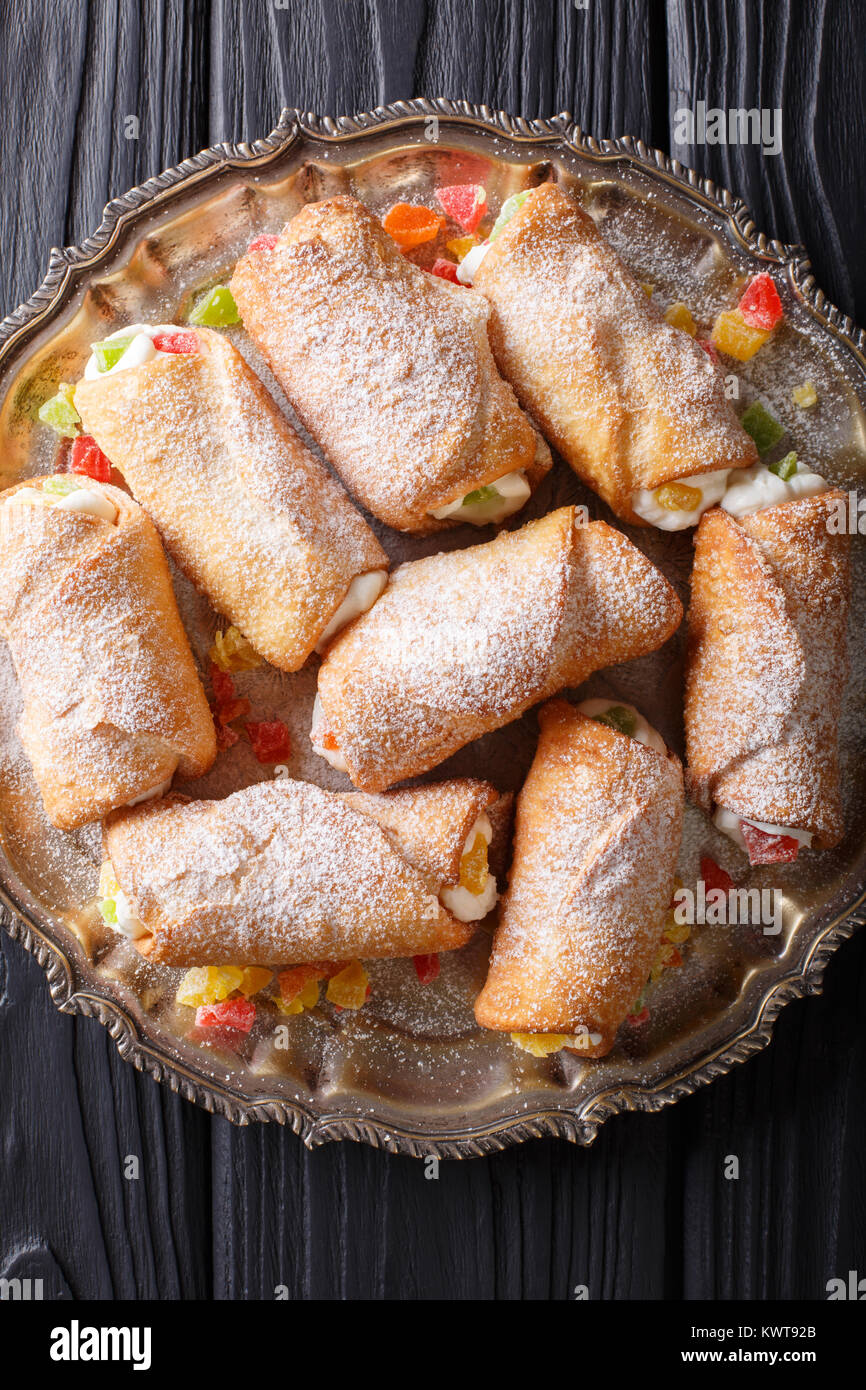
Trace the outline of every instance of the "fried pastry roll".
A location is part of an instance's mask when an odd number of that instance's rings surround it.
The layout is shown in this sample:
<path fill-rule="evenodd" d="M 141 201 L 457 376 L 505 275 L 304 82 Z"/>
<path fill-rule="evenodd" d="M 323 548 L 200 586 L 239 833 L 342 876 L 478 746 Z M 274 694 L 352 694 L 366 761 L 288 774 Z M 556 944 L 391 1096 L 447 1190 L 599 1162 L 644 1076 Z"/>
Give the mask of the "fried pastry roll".
<path fill-rule="evenodd" d="M 517 512 L 551 464 L 550 453 L 497 371 L 487 338 L 488 305 L 481 296 L 427 273 L 406 258 L 369 209 L 351 197 L 338 197 L 303 207 L 272 245 L 255 246 L 238 262 L 230 285 L 247 331 L 265 357 L 296 412 L 351 492 L 376 516 L 398 530 L 424 534 L 459 520 L 484 525 Z"/>
<path fill-rule="evenodd" d="M 676 530 L 696 523 L 701 513 L 723 496 L 729 471 L 756 464 L 758 452 L 726 400 L 722 375 L 703 348 L 684 331 L 668 325 L 584 211 L 556 185 L 547 183 L 515 197 L 515 210 L 486 248 L 472 251 L 475 286 L 490 303 L 489 336 L 499 368 L 549 440 L 577 473 L 625 521 Z"/>
<path fill-rule="evenodd" d="M 377 605 L 334 642 L 321 665 L 311 739 L 315 749 L 364 791 L 378 791 L 437 765 L 465 744 L 518 718 L 531 706 L 565 687 L 579 684 L 597 669 L 651 652 L 664 644 L 683 616 L 680 602 L 665 578 L 624 535 L 600 521 L 581 526 L 575 507 L 564 507 L 492 542 L 407 563 L 399 567 Z"/>
<path fill-rule="evenodd" d="M 616 705 L 610 722 L 583 713 L 563 700 L 553 700 L 539 711 L 540 736 L 535 758 L 517 802 L 512 868 L 493 943 L 488 976 L 474 1009 L 482 1027 L 521 1034 L 550 1034 L 553 1047 L 570 1046 L 589 1058 L 604 1056 L 648 977 L 662 938 L 664 917 L 672 896 L 684 809 L 683 777 L 679 761 L 637 714 L 633 728 L 642 738 L 623 733 L 615 720 L 630 709 Z"/>
<path fill-rule="evenodd" d="M 844 495 L 831 490 L 736 517 L 716 508 L 703 517 L 697 531 L 689 613 L 685 705 L 687 783 L 691 795 L 757 864 L 793 860 L 801 846 L 828 848 L 837 844 L 843 833 L 839 779 L 838 732 L 842 699 L 848 668 L 849 542 L 847 534 L 835 532 L 829 523 Z"/>
<path fill-rule="evenodd" d="M 109 811 L 167 790 L 175 774 L 190 778 L 206 772 L 216 757 L 214 725 L 176 605 L 167 563 L 154 526 L 140 507 L 122 490 L 67 473 L 17 484 L 0 495 L 0 631 L 10 646 L 24 701 L 18 730 L 50 820 L 63 831 L 101 819 Z"/>
<path fill-rule="evenodd" d="M 387 559 L 375 536 L 341 489 L 300 440 L 234 345 L 214 330 L 135 325 L 98 344 L 73 397 L 84 425 L 154 520 L 172 557 L 222 614 L 243 633 L 262 656 L 282 670 L 295 671 L 344 624 L 376 600 L 386 581 Z"/>
<path fill-rule="evenodd" d="M 464 945 L 496 899 L 495 881 L 487 870 L 487 846 L 492 835 L 488 812 L 499 796 L 490 784 L 466 778 L 377 797 L 329 792 L 300 781 L 280 780 L 249 786 L 220 801 L 188 802 L 176 796 L 111 816 L 105 823 L 101 895 L 114 905 L 107 915 L 153 962 L 177 966 L 209 965 L 228 960 L 240 966 L 304 963 L 319 959 L 368 959 L 437 953 Z"/>

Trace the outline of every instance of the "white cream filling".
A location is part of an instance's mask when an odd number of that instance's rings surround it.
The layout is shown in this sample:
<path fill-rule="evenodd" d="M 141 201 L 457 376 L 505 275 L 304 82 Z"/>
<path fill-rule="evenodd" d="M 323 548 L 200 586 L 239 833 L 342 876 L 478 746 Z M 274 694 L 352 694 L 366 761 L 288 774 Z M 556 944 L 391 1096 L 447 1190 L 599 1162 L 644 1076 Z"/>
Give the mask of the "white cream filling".
<path fill-rule="evenodd" d="M 384 590 L 388 581 L 387 570 L 374 570 L 355 577 L 352 581 L 343 600 L 326 627 L 321 634 L 315 649 L 320 655 L 330 640 L 350 622 L 370 609 Z"/>
<path fill-rule="evenodd" d="M 469 286 L 473 284 L 475 276 L 480 265 L 490 248 L 490 242 L 483 242 L 471 248 L 464 258 L 460 261 L 457 267 L 457 279 L 461 284 Z"/>
<path fill-rule="evenodd" d="M 632 705 L 625 702 L 606 698 L 593 698 L 581 702 L 576 708 L 588 718 L 595 718 L 613 708 L 624 708 L 635 718 L 635 729 L 629 736 L 663 755 L 667 756 L 667 748 L 662 738 L 641 713 Z"/>
<path fill-rule="evenodd" d="M 721 507 L 735 517 L 744 517 L 768 507 L 781 504 L 802 496 L 814 495 L 827 490 L 828 485 L 825 479 L 798 461 L 796 473 L 785 481 L 764 465 L 758 464 L 748 469 L 733 470 L 730 475 L 727 490 L 721 502 Z"/>
<path fill-rule="evenodd" d="M 122 934 L 130 940 L 136 940 L 148 934 L 147 929 L 133 911 L 128 899 L 121 889 L 113 895 L 117 914 L 116 930 Z"/>
<path fill-rule="evenodd" d="M 439 521 L 456 515 L 459 520 L 476 525 L 482 525 L 499 522 L 521 509 L 531 494 L 531 489 L 523 470 L 516 470 L 476 489 L 439 508 L 433 510 L 431 515 Z M 467 504 L 465 499 L 475 491 L 481 491 L 485 489 L 493 490 L 495 496 Z"/>
<path fill-rule="evenodd" d="M 40 488 L 24 487 L 7 499 L 8 503 L 77 511 L 91 515 L 112 524 L 116 523 L 118 512 L 113 503 L 100 491 L 82 482 L 66 493 L 53 493 Z"/>
<path fill-rule="evenodd" d="M 443 906 L 462 922 L 478 921 L 487 915 L 496 903 L 498 894 L 495 877 L 488 872 L 481 894 L 474 894 L 460 884 L 440 889 L 439 898 Z M 488 816 L 482 812 L 473 825 L 466 840 L 461 858 L 472 851 L 478 833 L 482 834 L 489 846 L 492 840 L 492 829 Z"/>
<path fill-rule="evenodd" d="M 109 369 L 105 371 L 100 370 L 95 352 L 91 354 L 84 371 L 84 380 L 97 380 L 143 364 L 160 355 L 170 355 L 156 348 L 152 340 L 157 333 L 172 333 L 180 331 L 177 325 L 157 325 L 135 324 L 118 330 L 101 341 L 111 341 L 115 339 L 130 337 L 132 341 L 117 362 Z"/>
<path fill-rule="evenodd" d="M 329 749 L 323 746 L 317 736 L 322 720 L 323 711 L 319 694 L 317 693 L 315 698 L 310 731 L 310 738 L 314 751 L 328 762 L 334 769 L 344 772 L 348 772 L 346 761 L 339 749 Z"/>
<path fill-rule="evenodd" d="M 805 848 L 811 847 L 813 837 L 812 833 L 794 828 L 761 822 L 752 818 L 740 816 L 718 805 L 712 819 L 713 823 L 744 850 L 748 852 L 739 822 L 744 821 L 751 826 L 769 835 L 789 837 L 796 840 Z"/>
<path fill-rule="evenodd" d="M 125 805 L 131 807 L 138 805 L 148 800 L 163 796 L 167 793 L 172 784 L 172 777 L 155 786 L 136 797 L 126 802 Z"/>
<path fill-rule="evenodd" d="M 735 517 L 743 517 L 772 506 L 781 504 L 802 496 L 812 495 L 825 491 L 829 485 L 825 480 L 802 463 L 797 463 L 797 472 L 784 481 L 766 465 L 759 463 L 747 469 L 720 470 L 693 477 L 678 479 L 676 483 L 701 491 L 701 501 L 695 509 L 670 511 L 660 506 L 655 495 L 658 490 L 639 489 L 632 496 L 631 505 L 637 515 L 659 528 L 668 531 L 684 529 L 697 523 L 704 511 L 717 504 Z"/>
<path fill-rule="evenodd" d="M 700 492 L 702 498 L 693 510 L 669 510 L 661 506 L 655 496 L 660 489 L 638 489 L 631 496 L 631 506 L 635 513 L 644 520 L 665 531 L 677 531 L 696 524 L 703 512 L 719 502 L 724 495 L 730 469 L 712 471 L 699 475 L 675 480 L 676 485 L 686 486 Z"/>

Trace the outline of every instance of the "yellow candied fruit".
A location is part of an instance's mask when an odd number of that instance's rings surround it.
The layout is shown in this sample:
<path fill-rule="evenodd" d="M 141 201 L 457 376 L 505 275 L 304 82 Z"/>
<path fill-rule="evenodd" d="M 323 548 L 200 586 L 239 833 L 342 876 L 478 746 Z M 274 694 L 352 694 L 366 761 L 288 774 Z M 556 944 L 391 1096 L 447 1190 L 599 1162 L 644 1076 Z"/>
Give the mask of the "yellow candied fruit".
<path fill-rule="evenodd" d="M 345 1009 L 360 1009 L 365 1002 L 369 985 L 369 976 L 359 961 L 354 961 L 329 980 L 325 997 L 328 1001 Z"/>
<path fill-rule="evenodd" d="M 655 285 L 648 282 L 641 282 L 641 286 L 648 298 L 652 298 L 655 290 Z"/>
<path fill-rule="evenodd" d="M 119 886 L 111 862 L 107 860 L 101 866 L 98 891 L 98 898 L 103 899 L 114 897 L 119 890 Z"/>
<path fill-rule="evenodd" d="M 665 942 L 661 947 L 656 957 L 651 970 L 650 979 L 654 982 L 658 980 L 666 969 L 680 963 L 678 950 L 673 944 Z"/>
<path fill-rule="evenodd" d="M 473 895 L 479 895 L 483 892 L 487 882 L 488 872 L 488 846 L 484 835 L 479 832 L 476 835 L 471 849 L 463 855 L 460 864 L 459 884 Z"/>
<path fill-rule="evenodd" d="M 763 330 L 753 327 L 746 323 L 739 309 L 721 312 L 717 317 L 711 333 L 711 340 L 717 349 L 738 361 L 745 362 L 750 360 L 771 335 L 770 331 Z"/>
<path fill-rule="evenodd" d="M 300 992 L 288 1003 L 277 997 L 274 1001 L 280 1013 L 289 1016 L 299 1015 L 306 1009 L 313 1009 L 319 1002 L 320 986 L 318 981 L 313 980 L 308 982 Z"/>
<path fill-rule="evenodd" d="M 816 389 L 812 382 L 806 382 L 792 390 L 792 398 L 794 402 L 799 408 L 806 409 L 812 407 L 817 403 L 818 397 Z"/>
<path fill-rule="evenodd" d="M 536 1033 L 511 1033 L 511 1039 L 514 1044 L 531 1055 L 538 1057 L 545 1057 L 564 1048 L 573 1042 L 572 1035 Z"/>
<path fill-rule="evenodd" d="M 446 244 L 446 249 L 459 260 L 462 260 L 477 243 L 477 238 L 471 234 L 450 240 Z"/>
<path fill-rule="evenodd" d="M 663 933 L 665 940 L 674 945 L 678 945 L 684 943 L 690 937 L 691 929 L 688 923 L 679 923 L 674 919 L 673 914 L 669 914 Z"/>
<path fill-rule="evenodd" d="M 240 987 L 245 972 L 237 966 L 218 966 L 198 967 L 187 971 L 180 983 L 176 995 L 176 1002 L 189 1007 L 193 1007 L 220 1002 Z"/>
<path fill-rule="evenodd" d="M 217 632 L 209 655 L 211 662 L 224 672 L 229 673 L 255 669 L 263 665 L 263 659 L 255 650 L 251 644 L 236 627 L 231 626 L 223 632 Z"/>
<path fill-rule="evenodd" d="M 664 315 L 665 320 L 669 325 L 682 330 L 692 337 L 696 337 L 697 329 L 695 321 L 688 307 L 682 302 L 676 301 L 667 308 Z"/>
<path fill-rule="evenodd" d="M 701 505 L 703 495 L 700 489 L 677 483 L 671 483 L 661 486 L 654 494 L 655 500 L 659 506 L 666 510 L 673 511 L 694 511 Z"/>
<path fill-rule="evenodd" d="M 261 967 L 245 967 L 242 973 L 243 977 L 237 988 L 242 995 L 248 998 L 261 990 L 270 982 L 273 977 L 272 971 Z"/>

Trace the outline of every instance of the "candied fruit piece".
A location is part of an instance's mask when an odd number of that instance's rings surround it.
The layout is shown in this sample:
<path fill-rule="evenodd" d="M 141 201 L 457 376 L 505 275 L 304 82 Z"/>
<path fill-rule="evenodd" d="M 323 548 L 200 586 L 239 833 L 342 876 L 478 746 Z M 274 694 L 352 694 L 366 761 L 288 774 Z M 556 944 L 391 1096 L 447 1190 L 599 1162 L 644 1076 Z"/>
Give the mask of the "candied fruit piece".
<path fill-rule="evenodd" d="M 417 206 L 403 202 L 397 202 L 388 212 L 382 222 L 384 229 L 404 251 L 411 249 L 434 239 L 445 224 L 445 219 L 430 208 Z"/>
<path fill-rule="evenodd" d="M 61 383 L 57 393 L 44 402 L 37 413 L 40 422 L 47 425 L 63 438 L 73 438 L 79 431 L 81 424 L 80 417 L 73 403 L 73 395 L 74 387 Z"/>
<path fill-rule="evenodd" d="M 320 987 L 318 979 L 310 979 L 288 1002 L 283 998 L 274 1001 L 279 1011 L 285 1016 L 297 1016 L 306 1010 L 314 1008 L 319 1002 Z"/>
<path fill-rule="evenodd" d="M 818 397 L 816 389 L 813 383 L 806 382 L 792 390 L 792 398 L 794 402 L 799 408 L 806 409 L 812 407 L 817 403 Z"/>
<path fill-rule="evenodd" d="M 201 1005 L 197 1008 L 195 1022 L 197 1028 L 207 1028 L 216 1027 L 235 1030 L 246 1033 L 250 1031 L 256 1016 L 256 1007 L 249 1000 L 242 998 L 224 1000 L 218 1003 Z"/>
<path fill-rule="evenodd" d="M 469 233 L 473 233 L 487 211 L 486 189 L 481 185 L 473 184 L 465 184 L 436 188 L 436 195 L 441 205 L 447 214 Z"/>
<path fill-rule="evenodd" d="M 518 1047 L 536 1057 L 543 1058 L 566 1047 L 571 1040 L 571 1035 L 547 1033 L 511 1033 L 511 1039 Z"/>
<path fill-rule="evenodd" d="M 188 320 L 192 324 L 204 326 L 219 327 L 240 323 L 240 315 L 230 289 L 223 285 L 217 285 L 210 289 L 197 301 L 189 315 Z"/>
<path fill-rule="evenodd" d="M 743 428 L 752 438 L 759 452 L 763 454 L 773 447 L 782 439 L 785 433 L 785 427 L 769 413 L 760 401 L 755 401 L 744 411 L 740 421 Z"/>
<path fill-rule="evenodd" d="M 286 725 L 280 719 L 270 721 L 247 721 L 245 727 L 251 743 L 254 754 L 260 763 L 271 764 L 282 762 L 290 756 L 291 746 L 289 733 Z"/>
<path fill-rule="evenodd" d="M 258 992 L 268 984 L 272 978 L 272 971 L 262 967 L 245 967 L 242 972 L 242 979 L 236 988 L 246 998 Z"/>
<path fill-rule="evenodd" d="M 460 283 L 457 277 L 457 266 L 453 261 L 443 258 L 436 258 L 430 270 L 431 274 L 455 284 Z"/>
<path fill-rule="evenodd" d="M 479 895 L 485 890 L 488 874 L 488 846 L 487 841 L 483 834 L 478 832 L 469 851 L 462 856 L 460 864 L 459 885 L 474 895 Z"/>
<path fill-rule="evenodd" d="M 750 327 L 769 332 L 773 330 L 783 317 L 783 310 L 776 286 L 770 274 L 764 271 L 753 278 L 742 295 L 737 307 L 746 324 Z"/>
<path fill-rule="evenodd" d="M 446 243 L 446 249 L 459 260 L 462 260 L 474 246 L 478 244 L 476 236 L 462 236 L 464 237 L 454 238 Z"/>
<path fill-rule="evenodd" d="M 796 452 L 790 451 L 782 458 L 768 465 L 768 469 L 783 481 L 786 481 L 796 474 L 798 469 Z"/>
<path fill-rule="evenodd" d="M 671 304 L 664 313 L 665 321 L 671 326 L 682 330 L 692 337 L 696 337 L 697 329 L 695 321 L 689 309 L 684 303 L 678 301 Z"/>
<path fill-rule="evenodd" d="M 110 482 L 112 464 L 96 443 L 92 436 L 80 434 L 73 440 L 70 456 L 70 467 L 72 472 L 100 482 Z"/>
<path fill-rule="evenodd" d="M 341 1008 L 354 1010 L 361 1008 L 367 998 L 369 987 L 369 978 L 360 961 L 354 961 L 330 979 L 326 993 L 327 1000 Z"/>
<path fill-rule="evenodd" d="M 727 893 L 735 886 L 734 881 L 728 873 L 709 856 L 703 856 L 700 860 L 700 874 L 704 883 L 706 892 L 719 889 Z"/>
<path fill-rule="evenodd" d="M 244 971 L 238 966 L 217 966 L 197 967 L 187 971 L 180 983 L 176 995 L 176 1002 L 190 1007 L 205 1006 L 221 1002 L 240 987 L 244 977 Z"/>
<path fill-rule="evenodd" d="M 413 957 L 413 963 L 420 983 L 425 985 L 435 980 L 440 972 L 440 963 L 439 954 L 421 954 Z"/>
<path fill-rule="evenodd" d="M 763 831 L 741 819 L 740 828 L 749 857 L 750 865 L 754 866 L 764 864 L 788 862 L 796 861 L 801 844 L 795 837 Z"/>
<path fill-rule="evenodd" d="M 654 495 L 657 504 L 665 510 L 674 511 L 694 511 L 700 506 L 703 496 L 701 490 L 684 484 L 676 483 L 668 483 L 657 489 Z"/>
<path fill-rule="evenodd" d="M 717 317 L 712 330 L 711 339 L 716 348 L 738 361 L 748 362 L 771 335 L 768 331 L 753 327 L 746 323 L 738 309 L 721 312 Z"/>
<path fill-rule="evenodd" d="M 249 641 L 233 624 L 223 632 L 217 632 L 209 656 L 210 661 L 223 673 L 229 673 L 257 669 L 264 664 L 263 658 L 257 653 Z"/>
<path fill-rule="evenodd" d="M 621 705 L 612 705 L 607 710 L 592 717 L 595 721 L 606 725 L 628 736 L 632 736 L 637 726 L 636 716 L 632 711 Z"/>

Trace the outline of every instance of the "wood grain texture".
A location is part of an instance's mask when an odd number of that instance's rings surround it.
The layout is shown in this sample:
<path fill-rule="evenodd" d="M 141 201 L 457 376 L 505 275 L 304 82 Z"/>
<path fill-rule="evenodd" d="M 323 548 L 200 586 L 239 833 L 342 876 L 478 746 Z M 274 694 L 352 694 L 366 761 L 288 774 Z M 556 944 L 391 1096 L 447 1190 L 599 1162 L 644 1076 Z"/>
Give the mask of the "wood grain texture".
<path fill-rule="evenodd" d="M 279 1285 L 294 1299 L 568 1299 L 584 1284 L 594 1299 L 822 1297 L 827 1278 L 866 1267 L 866 1043 L 866 937 L 845 945 L 827 971 L 825 994 L 784 1011 L 772 1048 L 708 1089 L 656 1116 L 627 1116 L 609 1123 L 589 1152 L 547 1140 L 483 1160 L 442 1165 L 430 1181 L 421 1162 L 344 1144 L 308 1153 L 292 1135 L 273 1126 L 238 1129 L 198 1111 L 120 1062 L 103 1028 L 56 1013 L 36 962 L 3 937 L 0 962 L 0 1275 L 43 1278 L 50 1297 L 273 1298 Z M 809 246 L 821 283 L 845 310 L 866 318 L 866 289 L 859 227 L 864 171 L 863 10 L 853 2 L 590 0 L 585 11 L 564 0 L 288 0 L 284 7 L 263 0 L 32 1 L 2 11 L 0 45 L 6 102 L 0 133 L 0 290 L 5 311 L 32 291 L 44 270 L 50 244 L 79 239 L 96 225 L 106 199 L 212 141 L 264 135 L 284 104 L 338 114 L 413 95 L 461 97 L 533 116 L 568 109 L 596 136 L 632 133 L 671 151 L 746 197 L 763 229 Z M 771 160 L 752 147 L 672 148 L 673 113 L 696 100 L 727 106 L 782 105 L 784 153 Z M 723 1177 L 727 1155 L 739 1157 L 739 1180 Z M 123 1176 L 128 1155 L 141 1159 L 138 1180 Z M 124 118 L 139 117 L 138 140 L 124 137 Z"/>

